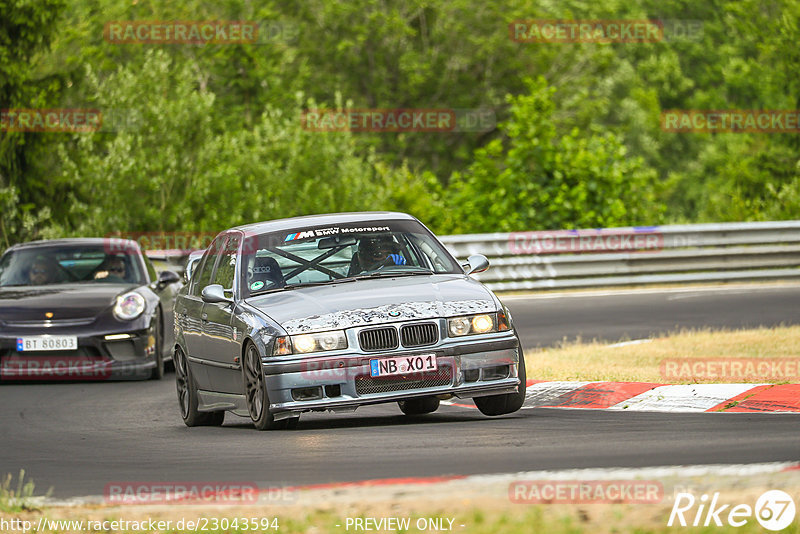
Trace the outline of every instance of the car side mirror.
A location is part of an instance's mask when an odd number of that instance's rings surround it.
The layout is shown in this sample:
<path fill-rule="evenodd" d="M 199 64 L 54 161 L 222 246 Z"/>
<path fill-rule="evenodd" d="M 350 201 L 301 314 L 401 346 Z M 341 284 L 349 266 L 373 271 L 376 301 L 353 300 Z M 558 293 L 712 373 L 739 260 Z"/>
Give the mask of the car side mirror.
<path fill-rule="evenodd" d="M 484 255 L 480 254 L 469 255 L 468 259 L 467 264 L 463 265 L 465 271 L 468 275 L 476 273 L 480 273 L 488 270 L 490 264 L 488 259 Z"/>
<path fill-rule="evenodd" d="M 173 271 L 166 270 L 159 273 L 157 282 L 159 286 L 163 287 L 180 281 L 181 279 L 180 275 L 179 275 Z"/>
<path fill-rule="evenodd" d="M 224 294 L 224 288 L 219 284 L 212 284 L 203 288 L 201 295 L 202 300 L 207 303 L 230 303 L 231 299 L 227 298 Z"/>

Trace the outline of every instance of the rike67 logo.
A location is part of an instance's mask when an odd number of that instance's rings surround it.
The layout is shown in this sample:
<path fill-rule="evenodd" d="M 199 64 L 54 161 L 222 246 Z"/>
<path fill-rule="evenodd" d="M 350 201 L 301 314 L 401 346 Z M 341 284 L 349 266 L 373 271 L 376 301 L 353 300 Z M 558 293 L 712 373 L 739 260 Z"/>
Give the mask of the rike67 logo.
<path fill-rule="evenodd" d="M 762 494 L 756 501 L 754 506 L 743 504 L 720 503 L 720 492 L 715 492 L 709 502 L 709 496 L 704 494 L 697 498 L 691 493 L 681 492 L 676 495 L 674 504 L 670 514 L 667 526 L 679 525 L 684 526 L 722 526 L 726 524 L 735 527 L 742 527 L 754 518 L 764 528 L 771 531 L 783 530 L 791 524 L 796 514 L 796 507 L 793 498 L 784 491 L 776 490 L 769 490 Z"/>

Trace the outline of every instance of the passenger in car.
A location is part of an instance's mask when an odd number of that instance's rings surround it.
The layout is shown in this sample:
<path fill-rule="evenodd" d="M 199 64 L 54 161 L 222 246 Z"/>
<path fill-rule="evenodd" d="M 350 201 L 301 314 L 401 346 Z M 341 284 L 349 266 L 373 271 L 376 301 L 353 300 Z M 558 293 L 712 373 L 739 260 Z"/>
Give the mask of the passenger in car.
<path fill-rule="evenodd" d="M 114 281 L 127 281 L 127 268 L 124 258 L 117 256 L 111 256 L 104 261 L 105 265 L 98 269 L 94 276 L 95 280 Z"/>

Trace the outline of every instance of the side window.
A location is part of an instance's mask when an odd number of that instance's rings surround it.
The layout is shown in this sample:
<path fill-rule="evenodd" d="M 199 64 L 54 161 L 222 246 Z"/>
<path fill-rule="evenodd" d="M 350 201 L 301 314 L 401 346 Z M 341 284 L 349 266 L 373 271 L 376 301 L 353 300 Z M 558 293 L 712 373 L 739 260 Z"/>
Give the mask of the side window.
<path fill-rule="evenodd" d="M 209 247 L 205 255 L 204 255 L 192 276 L 191 283 L 190 294 L 195 296 L 200 295 L 202 289 L 211 283 L 210 282 L 214 266 L 220 256 L 219 251 L 222 247 L 222 244 L 227 236 L 222 235 L 216 238 Z"/>
<path fill-rule="evenodd" d="M 156 271 L 150 259 L 146 255 L 142 255 L 146 267 L 150 282 L 155 282 L 158 278 Z"/>
<path fill-rule="evenodd" d="M 234 277 L 237 266 L 236 262 L 240 239 L 239 235 L 231 235 L 225 245 L 225 248 L 220 251 L 221 257 L 211 284 L 220 284 L 225 290 L 233 290 Z"/>

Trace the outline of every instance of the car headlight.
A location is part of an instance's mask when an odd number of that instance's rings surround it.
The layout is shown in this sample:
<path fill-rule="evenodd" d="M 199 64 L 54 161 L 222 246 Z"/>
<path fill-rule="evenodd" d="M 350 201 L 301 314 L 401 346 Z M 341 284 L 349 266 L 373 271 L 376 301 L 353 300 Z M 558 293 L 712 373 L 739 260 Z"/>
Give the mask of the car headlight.
<path fill-rule="evenodd" d="M 292 336 L 277 337 L 273 351 L 273 355 L 286 355 L 296 353 L 306 354 L 310 353 L 344 349 L 348 347 L 344 331 L 340 330 L 310 334 L 304 334 Z"/>
<path fill-rule="evenodd" d="M 448 332 L 451 337 L 458 337 L 467 335 L 480 334 L 510 330 L 508 318 L 504 312 L 500 312 L 488 314 L 482 314 L 452 318 L 448 319 Z"/>
<path fill-rule="evenodd" d="M 143 313 L 146 307 L 145 298 L 137 292 L 130 292 L 117 297 L 117 300 L 113 310 L 115 317 L 124 321 L 129 321 L 135 319 Z"/>

